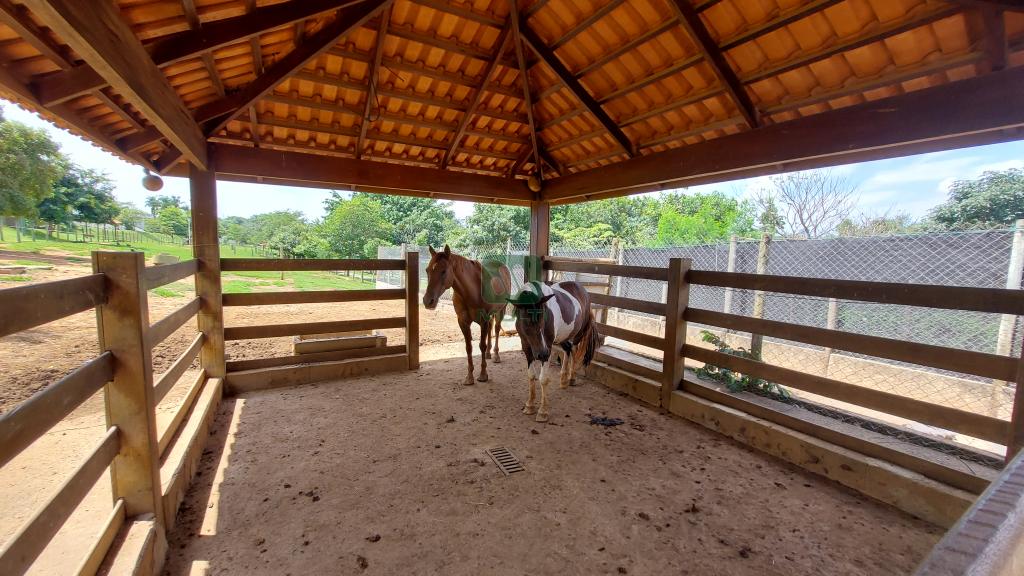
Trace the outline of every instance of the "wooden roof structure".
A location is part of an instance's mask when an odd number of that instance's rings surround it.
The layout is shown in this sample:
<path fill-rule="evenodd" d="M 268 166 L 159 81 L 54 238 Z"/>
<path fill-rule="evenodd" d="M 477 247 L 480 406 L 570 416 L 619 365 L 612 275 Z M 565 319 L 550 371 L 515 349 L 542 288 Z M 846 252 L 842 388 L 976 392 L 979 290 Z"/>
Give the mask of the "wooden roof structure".
<path fill-rule="evenodd" d="M 134 163 L 165 173 L 184 174 L 186 162 L 214 169 L 221 178 L 318 186 L 348 185 L 366 190 L 515 204 L 572 202 L 786 170 L 1021 138 L 1024 121 L 1024 1 L 1011 0 L 185 0 L 0 0 L 0 94 Z M 522 180 L 531 174 L 542 176 L 543 190 L 533 193 Z"/>

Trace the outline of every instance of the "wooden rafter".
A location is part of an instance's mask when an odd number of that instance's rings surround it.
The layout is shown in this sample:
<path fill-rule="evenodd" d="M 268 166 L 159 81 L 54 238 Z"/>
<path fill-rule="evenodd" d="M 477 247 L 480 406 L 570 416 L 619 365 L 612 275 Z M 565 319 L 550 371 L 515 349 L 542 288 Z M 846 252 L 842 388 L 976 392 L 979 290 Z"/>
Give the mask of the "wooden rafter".
<path fill-rule="evenodd" d="M 606 3 L 563 34 L 554 42 L 550 44 L 549 48 L 553 51 L 563 46 L 584 31 L 606 16 L 620 6 L 624 4 L 625 0 L 608 0 Z"/>
<path fill-rule="evenodd" d="M 201 56 L 209 77 L 213 85 L 215 90 L 222 99 L 225 95 L 225 90 L 219 74 L 217 70 L 213 56 L 211 52 L 205 51 Z M 195 4 L 194 0 L 181 0 L 184 13 L 191 30 L 196 31 L 202 27 Z"/>
<path fill-rule="evenodd" d="M 152 59 L 160 68 L 230 44 L 256 37 L 268 30 L 293 23 L 298 20 L 320 15 L 351 4 L 355 0 L 305 0 L 297 3 L 289 2 L 255 9 L 246 14 L 209 23 L 198 30 L 191 30 L 168 36 L 146 46 Z M 87 63 L 42 79 L 33 86 L 39 100 L 46 105 L 63 102 L 107 85 L 107 81 Z"/>
<path fill-rule="evenodd" d="M 817 13 L 844 0 L 812 0 L 793 9 L 788 10 L 767 21 L 744 30 L 718 43 L 719 50 L 726 51 L 802 19 Z"/>
<path fill-rule="evenodd" d="M 698 12 L 688 0 L 671 0 L 670 3 L 676 12 L 682 25 L 707 60 L 711 68 L 718 80 L 725 88 L 750 127 L 757 127 L 759 123 L 758 113 L 752 101 L 737 76 L 726 60 L 724 55 L 711 36 L 703 22 Z"/>
<path fill-rule="evenodd" d="M 985 48 L 990 66 L 993 71 L 998 71 L 1006 68 L 1009 56 L 1004 14 L 1003 9 L 995 6 L 983 6 L 979 10 L 985 33 Z"/>
<path fill-rule="evenodd" d="M 480 83 L 476 88 L 469 106 L 463 114 L 450 145 L 443 156 L 441 162 L 441 167 L 446 168 L 449 162 L 459 148 L 471 121 L 477 110 L 496 70 L 500 59 L 504 55 L 510 35 L 511 24 L 502 29 L 495 44 L 497 49 L 492 60 L 485 66 Z M 527 116 L 531 131 L 533 129 L 532 120 L 532 113 L 528 110 Z"/>
<path fill-rule="evenodd" d="M 646 156 L 560 178 L 547 184 L 543 199 L 551 201 L 592 199 L 773 173 L 1017 139 L 1024 137 L 1024 107 L 1005 105 L 1024 100 L 1024 70 L 1012 68 L 1007 70 L 805 117 Z"/>
<path fill-rule="evenodd" d="M 464 19 L 476 22 L 497 28 L 503 28 L 506 23 L 500 19 L 483 12 L 476 11 L 469 7 L 461 7 L 445 0 L 413 0 L 413 3 L 457 16 Z"/>
<path fill-rule="evenodd" d="M 190 113 L 162 73 L 153 62 L 139 40 L 122 18 L 117 7 L 110 2 L 86 3 L 73 0 L 25 0 L 25 5 L 41 18 L 80 56 L 91 66 L 123 97 L 137 109 L 195 165 L 206 168 L 206 140 Z"/>
<path fill-rule="evenodd" d="M 541 165 L 540 148 L 534 116 L 532 103 L 533 101 L 529 85 L 528 70 L 523 49 L 523 31 L 524 23 L 520 21 L 518 11 L 518 0 L 509 0 L 512 37 L 513 45 L 520 75 L 520 82 L 523 94 L 524 106 L 527 116 L 533 156 L 538 174 L 542 172 Z"/>
<path fill-rule="evenodd" d="M 560 80 L 609 133 L 631 158 L 636 154 L 632 143 L 622 130 L 618 127 L 593 96 L 588 92 L 558 58 L 554 53 L 549 50 L 535 33 L 524 22 L 519 22 L 519 27 L 521 38 L 530 48 L 554 73 Z"/>
<path fill-rule="evenodd" d="M 367 82 L 365 102 L 359 130 L 355 153 L 357 159 L 361 157 L 366 138 L 367 131 L 371 122 L 370 116 L 376 97 L 376 93 L 385 40 L 390 20 L 390 9 L 385 9 L 382 14 L 381 22 L 378 28 L 373 59 L 367 77 Z"/>

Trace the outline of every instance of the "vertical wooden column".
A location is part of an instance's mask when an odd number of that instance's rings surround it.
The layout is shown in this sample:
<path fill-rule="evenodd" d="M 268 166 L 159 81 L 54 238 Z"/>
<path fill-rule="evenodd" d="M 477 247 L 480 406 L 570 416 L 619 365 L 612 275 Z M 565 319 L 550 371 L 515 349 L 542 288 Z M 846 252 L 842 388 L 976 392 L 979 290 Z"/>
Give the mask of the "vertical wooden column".
<path fill-rule="evenodd" d="M 408 362 L 408 369 L 413 370 L 419 368 L 419 252 L 408 252 L 405 254 L 406 262 L 405 274 L 406 294 L 406 342 Z"/>
<path fill-rule="evenodd" d="M 539 201 L 533 201 L 530 206 L 530 239 L 529 254 L 524 263 L 524 273 L 526 281 L 543 280 L 547 278 L 543 268 L 543 258 L 549 255 L 550 227 L 550 203 Z"/>
<path fill-rule="evenodd" d="M 140 252 L 92 252 L 93 270 L 106 276 L 108 297 L 106 303 L 97 308 L 97 325 L 101 349 L 110 351 L 115 358 L 113 379 L 105 388 L 106 423 L 119 429 L 120 451 L 111 466 L 112 495 L 114 502 L 123 498 L 127 517 L 151 515 L 156 521 L 157 537 L 154 557 L 161 566 L 167 547 L 163 513 L 159 453 L 155 411 L 156 398 L 153 383 L 151 349 L 147 340 L 149 317 L 147 296 L 142 275 L 145 265 L 144 254 Z"/>
<path fill-rule="evenodd" d="M 190 164 L 189 170 L 192 218 L 193 253 L 198 265 L 195 277 L 196 293 L 201 302 L 198 318 L 199 329 L 205 337 L 200 354 L 201 365 L 209 378 L 222 378 L 225 374 L 225 355 L 220 256 L 219 250 L 216 187 L 215 171 L 211 170 L 205 171 Z M 211 165 L 214 158 L 210 155 Z"/>
<path fill-rule="evenodd" d="M 669 262 L 666 303 L 665 342 L 661 388 L 661 404 L 663 408 L 669 408 L 672 393 L 677 389 L 684 374 L 684 365 L 683 348 L 686 338 L 686 323 L 684 316 L 689 301 L 689 284 L 685 277 L 691 266 L 691 260 L 683 258 L 671 258 Z"/>

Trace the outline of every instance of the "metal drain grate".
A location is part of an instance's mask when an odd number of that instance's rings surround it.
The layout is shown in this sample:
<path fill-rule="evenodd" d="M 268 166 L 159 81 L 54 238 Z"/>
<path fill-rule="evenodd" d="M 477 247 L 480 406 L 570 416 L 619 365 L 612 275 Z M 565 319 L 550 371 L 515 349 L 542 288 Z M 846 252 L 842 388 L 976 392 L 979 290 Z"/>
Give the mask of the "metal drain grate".
<path fill-rule="evenodd" d="M 507 476 L 513 473 L 524 471 L 525 469 L 516 456 L 509 450 L 503 447 L 486 449 L 486 452 L 491 458 L 503 473 Z"/>

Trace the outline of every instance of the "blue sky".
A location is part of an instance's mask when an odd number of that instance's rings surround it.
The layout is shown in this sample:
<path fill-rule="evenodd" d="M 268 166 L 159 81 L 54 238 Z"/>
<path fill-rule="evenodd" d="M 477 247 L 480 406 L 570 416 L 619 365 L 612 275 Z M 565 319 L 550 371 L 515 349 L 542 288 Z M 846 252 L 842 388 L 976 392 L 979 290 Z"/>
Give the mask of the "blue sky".
<path fill-rule="evenodd" d="M 858 186 L 858 210 L 866 215 L 905 211 L 915 217 L 925 216 L 930 208 L 945 200 L 949 186 L 954 180 L 975 178 L 985 171 L 1024 167 L 1024 141 L 834 167 L 832 170 L 843 175 Z M 141 187 L 142 168 L 127 163 L 65 131 L 10 103 L 0 101 L 4 117 L 47 130 L 67 155 L 80 165 L 105 172 L 116 184 L 115 194 L 119 200 L 143 207 L 146 196 L 152 194 Z M 254 214 L 279 210 L 300 210 L 311 220 L 323 216 L 323 202 L 331 193 L 327 190 L 226 182 L 217 184 L 220 216 L 250 216 Z M 749 197 L 765 186 L 768 178 L 762 177 L 694 187 L 690 191 L 707 191 L 718 190 L 741 197 Z M 165 187 L 160 193 L 178 196 L 187 202 L 189 194 L 187 179 L 165 178 Z M 472 212 L 472 203 L 456 202 L 455 213 L 462 219 Z"/>

